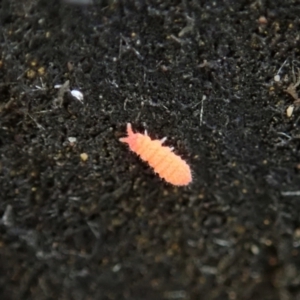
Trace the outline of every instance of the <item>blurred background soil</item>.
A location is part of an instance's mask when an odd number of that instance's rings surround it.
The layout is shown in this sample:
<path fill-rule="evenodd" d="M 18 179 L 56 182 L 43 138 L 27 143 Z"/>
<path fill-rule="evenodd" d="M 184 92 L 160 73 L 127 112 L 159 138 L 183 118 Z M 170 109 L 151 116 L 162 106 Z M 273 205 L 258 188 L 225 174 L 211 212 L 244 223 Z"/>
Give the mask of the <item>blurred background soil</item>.
<path fill-rule="evenodd" d="M 300 6 L 298 0 L 271 1 L 123 0 L 96 1 L 90 5 L 79 5 L 49 0 L 2 0 L 0 6 L 0 299 L 148 300 L 173 299 L 202 300 L 237 300 L 244 299 L 281 300 L 300 299 L 300 110 L 297 105 L 298 93 L 296 84 L 300 73 Z M 117 140 L 125 135 L 126 122 L 131 122 L 135 130 L 143 132 L 146 128 L 153 139 L 168 137 L 166 145 L 175 147 L 175 152 L 189 163 L 193 171 L 193 183 L 187 188 L 174 187 L 164 182 L 145 164 Z M 72 96 L 71 90 L 79 90 L 84 96 L 83 100 Z"/>

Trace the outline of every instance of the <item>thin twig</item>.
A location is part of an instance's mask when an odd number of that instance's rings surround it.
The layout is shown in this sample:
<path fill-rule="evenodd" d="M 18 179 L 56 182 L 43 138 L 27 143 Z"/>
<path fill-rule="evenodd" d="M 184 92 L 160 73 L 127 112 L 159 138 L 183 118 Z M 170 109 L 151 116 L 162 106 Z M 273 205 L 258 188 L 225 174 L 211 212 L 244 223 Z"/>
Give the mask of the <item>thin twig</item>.
<path fill-rule="evenodd" d="M 200 126 L 202 126 L 203 122 L 204 105 L 204 102 L 206 99 L 207 98 L 206 95 L 203 95 L 201 103 L 200 116 Z"/>

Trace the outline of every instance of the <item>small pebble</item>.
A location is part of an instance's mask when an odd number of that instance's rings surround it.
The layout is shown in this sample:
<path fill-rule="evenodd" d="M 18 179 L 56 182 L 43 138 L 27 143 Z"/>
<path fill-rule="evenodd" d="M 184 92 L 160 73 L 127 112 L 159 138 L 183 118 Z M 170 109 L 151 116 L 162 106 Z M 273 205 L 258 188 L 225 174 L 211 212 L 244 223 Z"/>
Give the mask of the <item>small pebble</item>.
<path fill-rule="evenodd" d="M 291 105 L 287 108 L 286 113 L 287 117 L 289 117 L 289 119 L 292 115 L 294 110 L 294 106 L 292 105 Z"/>
<path fill-rule="evenodd" d="M 258 21 L 260 25 L 264 25 L 268 23 L 268 22 L 265 16 L 260 16 L 260 19 L 259 17 Z"/>
<path fill-rule="evenodd" d="M 77 139 L 74 137 L 68 137 L 68 141 L 71 143 L 76 143 Z"/>
<path fill-rule="evenodd" d="M 82 161 L 87 161 L 88 158 L 88 154 L 86 153 L 82 153 L 81 152 L 80 157 Z"/>
<path fill-rule="evenodd" d="M 280 80 L 280 74 L 279 76 L 278 74 L 274 76 L 274 80 L 275 82 L 279 82 Z"/>

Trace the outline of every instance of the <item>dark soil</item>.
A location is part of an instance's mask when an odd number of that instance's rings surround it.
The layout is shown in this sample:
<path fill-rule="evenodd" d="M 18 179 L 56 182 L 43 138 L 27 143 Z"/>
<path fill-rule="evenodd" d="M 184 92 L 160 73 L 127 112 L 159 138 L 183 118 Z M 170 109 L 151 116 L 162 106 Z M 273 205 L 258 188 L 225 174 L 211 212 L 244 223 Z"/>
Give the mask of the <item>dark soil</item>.
<path fill-rule="evenodd" d="M 279 300 L 300 299 L 300 110 L 296 103 L 292 114 L 289 118 L 285 110 L 297 100 L 297 86 L 294 98 L 285 90 L 297 82 L 300 68 L 300 4 L 297 0 L 274 1 L 122 0 L 97 1 L 94 5 L 78 6 L 51 0 L 3 0 L 0 4 L 0 178 L 0 299 L 149 300 L 172 299 L 207 300 L 246 299 Z M 162 180 L 118 139 L 125 135 L 127 121 L 138 131 L 147 130 L 152 138 L 168 137 L 166 145 L 175 147 L 175 152 L 192 166 L 194 181 L 188 188 L 173 187 Z M 80 90 L 85 97 L 82 103 L 71 95 L 71 89 Z M 59 84 L 65 84 L 65 88 L 53 88 Z"/>

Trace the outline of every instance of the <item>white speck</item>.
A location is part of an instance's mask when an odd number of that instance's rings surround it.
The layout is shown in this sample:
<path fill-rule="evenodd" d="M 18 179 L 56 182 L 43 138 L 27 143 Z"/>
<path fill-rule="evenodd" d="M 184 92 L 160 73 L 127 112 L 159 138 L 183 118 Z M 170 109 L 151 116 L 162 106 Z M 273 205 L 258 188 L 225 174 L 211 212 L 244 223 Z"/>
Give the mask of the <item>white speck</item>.
<path fill-rule="evenodd" d="M 278 74 L 274 76 L 274 80 L 275 82 L 279 82 L 280 80 L 280 74 L 279 76 Z"/>
<path fill-rule="evenodd" d="M 251 251 L 254 255 L 258 255 L 260 251 L 259 247 L 257 245 L 253 244 L 251 246 Z"/>
<path fill-rule="evenodd" d="M 72 96 L 82 103 L 83 103 L 84 96 L 83 95 L 80 91 L 76 90 L 72 90 L 71 92 Z"/>
<path fill-rule="evenodd" d="M 44 24 L 45 20 L 46 19 L 42 18 L 38 20 L 38 24 L 40 25 Z"/>
<path fill-rule="evenodd" d="M 76 143 L 77 139 L 74 137 L 68 137 L 68 141 L 71 143 Z"/>
<path fill-rule="evenodd" d="M 116 264 L 112 269 L 112 271 L 116 273 L 120 271 L 121 269 L 121 264 Z"/>
<path fill-rule="evenodd" d="M 295 106 L 291 105 L 287 108 L 286 113 L 287 117 L 291 117 L 293 113 L 294 109 L 294 107 Z"/>
<path fill-rule="evenodd" d="M 216 239 L 218 238 L 214 239 L 214 243 L 220 246 L 225 247 L 230 247 L 232 244 L 230 241 L 222 239 Z"/>

